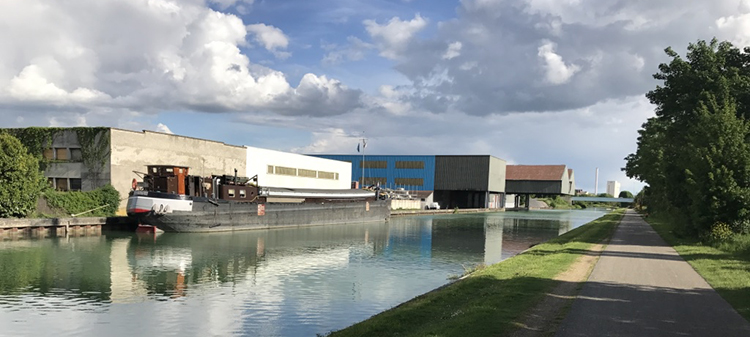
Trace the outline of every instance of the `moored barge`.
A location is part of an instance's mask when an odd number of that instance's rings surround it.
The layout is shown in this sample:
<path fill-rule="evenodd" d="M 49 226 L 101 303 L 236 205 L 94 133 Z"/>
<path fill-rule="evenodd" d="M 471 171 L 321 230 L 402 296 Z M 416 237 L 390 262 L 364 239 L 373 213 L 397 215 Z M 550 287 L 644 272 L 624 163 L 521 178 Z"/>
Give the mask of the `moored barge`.
<path fill-rule="evenodd" d="M 140 224 L 151 225 L 168 232 L 202 232 L 227 231 L 367 222 L 387 220 L 390 216 L 390 200 L 379 195 L 377 191 L 357 190 L 294 189 L 258 186 L 257 177 L 249 178 L 227 175 L 204 177 L 189 175 L 189 168 L 183 166 L 151 165 L 143 176 L 143 182 L 137 182 L 134 178 L 127 206 L 128 215 Z"/>

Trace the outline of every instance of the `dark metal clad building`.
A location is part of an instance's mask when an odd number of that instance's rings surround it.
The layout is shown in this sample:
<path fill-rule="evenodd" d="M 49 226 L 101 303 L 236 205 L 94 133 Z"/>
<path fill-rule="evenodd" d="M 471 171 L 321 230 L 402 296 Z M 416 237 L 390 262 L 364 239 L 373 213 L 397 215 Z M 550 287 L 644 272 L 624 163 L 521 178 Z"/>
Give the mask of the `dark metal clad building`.
<path fill-rule="evenodd" d="M 369 185 L 379 185 L 388 188 L 400 188 L 419 191 L 434 191 L 433 200 L 439 203 L 442 208 L 502 208 L 504 204 L 506 162 L 501 159 L 486 155 L 426 156 L 410 156 L 368 155 L 364 157 L 364 165 L 362 155 L 312 155 L 324 158 L 352 162 L 352 180 Z"/>

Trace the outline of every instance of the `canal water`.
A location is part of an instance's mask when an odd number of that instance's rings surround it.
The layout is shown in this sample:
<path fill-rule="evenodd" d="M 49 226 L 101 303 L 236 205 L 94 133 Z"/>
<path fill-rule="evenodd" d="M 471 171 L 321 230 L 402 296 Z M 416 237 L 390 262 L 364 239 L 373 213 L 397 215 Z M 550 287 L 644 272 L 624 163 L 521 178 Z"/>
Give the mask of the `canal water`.
<path fill-rule="evenodd" d="M 449 282 L 451 278 L 478 264 L 492 264 L 517 254 L 535 244 L 557 236 L 603 215 L 600 211 L 537 211 L 434 216 L 396 217 L 385 223 L 359 224 L 230 233 L 140 235 L 124 233 L 107 233 L 101 236 L 12 240 L 0 241 L 0 336 L 137 336 L 141 335 L 222 336 L 232 335 L 261 336 L 314 336 L 343 328 Z"/>

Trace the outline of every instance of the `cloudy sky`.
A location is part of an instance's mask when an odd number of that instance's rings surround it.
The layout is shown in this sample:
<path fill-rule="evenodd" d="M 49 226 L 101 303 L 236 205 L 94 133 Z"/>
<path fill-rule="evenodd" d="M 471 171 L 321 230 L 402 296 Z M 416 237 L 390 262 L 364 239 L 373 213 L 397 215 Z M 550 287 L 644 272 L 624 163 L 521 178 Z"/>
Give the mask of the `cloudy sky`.
<path fill-rule="evenodd" d="M 0 8 L 0 127 L 47 126 L 109 126 L 137 130 L 146 129 L 300 153 L 356 153 L 357 140 L 364 132 L 370 154 L 490 154 L 516 164 L 565 164 L 574 169 L 579 187 L 593 192 L 595 167 L 600 167 L 600 192 L 605 189 L 605 180 L 619 180 L 625 189 L 637 192 L 642 185 L 626 178 L 620 170 L 625 156 L 635 150 L 636 131 L 654 111 L 643 95 L 658 84 L 652 77 L 659 63 L 669 61 L 663 50 L 670 45 L 683 55 L 688 43 L 714 37 L 743 45 L 750 41 L 750 0 L 627 0 L 330 0 L 325 2 L 296 0 L 2 0 Z"/>

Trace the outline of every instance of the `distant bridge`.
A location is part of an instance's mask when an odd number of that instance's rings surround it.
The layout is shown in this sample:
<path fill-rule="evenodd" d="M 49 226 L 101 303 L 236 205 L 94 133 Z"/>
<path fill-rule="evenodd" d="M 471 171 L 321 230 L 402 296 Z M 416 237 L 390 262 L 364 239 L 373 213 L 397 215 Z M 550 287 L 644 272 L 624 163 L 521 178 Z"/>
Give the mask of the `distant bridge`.
<path fill-rule="evenodd" d="M 571 197 L 571 201 L 576 201 L 599 202 L 603 202 L 624 203 L 631 203 L 635 200 L 632 198 L 619 198 L 599 197 Z"/>

